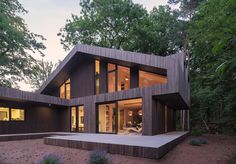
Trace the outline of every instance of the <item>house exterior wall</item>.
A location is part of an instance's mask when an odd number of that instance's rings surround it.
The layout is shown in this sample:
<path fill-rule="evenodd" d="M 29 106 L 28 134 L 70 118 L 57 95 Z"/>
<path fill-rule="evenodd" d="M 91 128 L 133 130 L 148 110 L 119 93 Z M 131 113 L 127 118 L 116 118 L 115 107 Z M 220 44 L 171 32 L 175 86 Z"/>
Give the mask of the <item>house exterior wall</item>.
<path fill-rule="evenodd" d="M 55 106 L 51 107 L 44 105 L 36 105 L 33 103 L 11 102 L 7 101 L 0 101 L 0 106 L 2 107 L 19 108 L 24 109 L 25 113 L 25 117 L 24 121 L 0 121 L 0 134 L 7 134 L 26 133 L 47 132 L 56 132 L 61 131 L 66 132 L 71 130 L 69 128 L 70 126 L 69 117 L 70 119 L 69 109 L 66 107 Z"/>

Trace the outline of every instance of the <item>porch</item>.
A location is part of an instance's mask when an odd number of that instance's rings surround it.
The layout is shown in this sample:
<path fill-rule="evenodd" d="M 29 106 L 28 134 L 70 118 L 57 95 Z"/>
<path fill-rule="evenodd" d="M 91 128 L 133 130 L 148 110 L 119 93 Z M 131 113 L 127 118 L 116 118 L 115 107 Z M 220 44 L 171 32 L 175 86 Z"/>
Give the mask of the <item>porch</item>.
<path fill-rule="evenodd" d="M 183 141 L 188 134 L 186 130 L 185 132 L 171 132 L 163 134 L 152 136 L 130 135 L 125 135 L 103 134 L 79 133 L 72 135 L 60 136 L 56 136 L 48 137 L 44 138 L 44 143 L 50 145 L 66 147 L 73 148 L 89 150 L 103 150 L 109 152 L 107 153 L 126 155 L 130 156 L 147 158 L 154 159 L 158 159 L 165 155 L 169 151 L 175 146 L 179 143 Z"/>

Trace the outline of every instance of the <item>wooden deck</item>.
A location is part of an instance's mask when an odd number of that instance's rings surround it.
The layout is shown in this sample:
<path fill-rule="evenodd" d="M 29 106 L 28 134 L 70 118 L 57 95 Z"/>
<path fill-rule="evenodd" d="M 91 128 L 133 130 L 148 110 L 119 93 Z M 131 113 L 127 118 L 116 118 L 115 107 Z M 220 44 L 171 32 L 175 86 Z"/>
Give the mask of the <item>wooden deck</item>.
<path fill-rule="evenodd" d="M 143 136 L 123 135 L 101 134 L 78 133 L 74 135 L 66 136 L 58 136 L 48 137 L 44 138 L 44 143 L 50 145 L 66 147 L 73 148 L 89 150 L 102 150 L 112 154 L 118 154 L 139 157 L 154 159 L 158 159 L 163 156 L 176 145 L 184 140 L 188 134 L 188 132 L 170 132 L 164 134 L 152 136 Z"/>

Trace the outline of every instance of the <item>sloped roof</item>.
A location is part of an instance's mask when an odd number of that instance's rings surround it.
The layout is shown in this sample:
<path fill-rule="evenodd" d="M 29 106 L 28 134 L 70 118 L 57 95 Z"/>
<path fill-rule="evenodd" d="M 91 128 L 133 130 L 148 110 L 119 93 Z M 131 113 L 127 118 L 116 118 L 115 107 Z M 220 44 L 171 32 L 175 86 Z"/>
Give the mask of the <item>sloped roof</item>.
<path fill-rule="evenodd" d="M 153 55 L 146 54 L 134 52 L 120 50 L 95 46 L 91 46 L 87 45 L 77 44 L 69 53 L 65 58 L 59 65 L 51 74 L 48 78 L 43 84 L 37 92 L 42 93 L 46 88 L 58 74 L 59 73 L 61 72 L 68 62 L 70 62 L 75 55 L 86 54 L 92 55 L 97 57 L 100 58 L 105 58 L 110 59 L 127 62 L 135 64 L 163 69 L 167 69 L 166 60 L 173 60 L 171 59 L 172 58 Z"/>

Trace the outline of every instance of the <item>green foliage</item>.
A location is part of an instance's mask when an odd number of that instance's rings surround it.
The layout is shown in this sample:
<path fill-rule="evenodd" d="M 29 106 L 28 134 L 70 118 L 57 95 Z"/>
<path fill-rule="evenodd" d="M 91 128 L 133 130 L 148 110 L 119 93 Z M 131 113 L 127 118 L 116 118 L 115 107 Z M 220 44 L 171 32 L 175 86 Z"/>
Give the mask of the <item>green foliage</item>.
<path fill-rule="evenodd" d="M 92 151 L 90 155 L 90 160 L 89 158 L 88 164 L 108 164 L 108 162 L 107 153 L 103 151 Z"/>
<path fill-rule="evenodd" d="M 191 131 L 191 135 L 194 136 L 201 136 L 202 134 L 202 133 L 201 129 L 194 129 Z"/>
<path fill-rule="evenodd" d="M 23 80 L 23 77 L 27 75 L 30 71 L 30 67 L 35 61 L 29 52 L 33 52 L 37 51 L 42 54 L 41 50 L 45 48 L 43 44 L 38 40 L 45 40 L 42 36 L 29 32 L 26 25 L 23 19 L 18 14 L 24 14 L 27 12 L 17 0 L 1 0 L 0 3 L 0 86 L 6 86 L 10 87 L 16 85 L 17 81 Z"/>
<path fill-rule="evenodd" d="M 236 65 L 235 55 L 236 49 L 236 16 L 236 0 L 210 0 L 199 6 L 198 11 L 193 17 L 189 31 L 191 43 L 190 49 L 191 51 L 191 76 L 192 108 L 191 113 L 194 119 L 192 124 L 199 123 L 203 119 L 209 122 L 214 122 L 218 124 L 222 131 L 231 131 L 231 133 L 236 133 L 236 101 L 235 103 L 236 95 L 236 73 L 235 69 Z"/>
<path fill-rule="evenodd" d="M 52 72 L 53 68 L 57 65 L 55 65 L 51 62 L 45 61 L 43 59 L 41 60 L 36 60 L 34 64 L 34 65 L 31 66 L 31 69 L 27 77 L 27 81 L 31 86 L 34 89 L 39 89 L 41 85 L 45 82 L 48 77 Z"/>
<path fill-rule="evenodd" d="M 190 145 L 195 146 L 201 146 L 201 144 L 199 140 L 197 139 L 191 139 L 189 142 Z"/>
<path fill-rule="evenodd" d="M 35 163 L 40 164 L 61 164 L 62 162 L 61 163 L 61 159 L 58 155 L 52 154 L 47 154 L 49 155 L 45 155 L 42 159 Z"/>
<path fill-rule="evenodd" d="M 119 0 L 115 1 L 111 0 L 95 0 L 91 1 L 87 0 L 83 0 L 80 4 L 82 8 L 81 16 L 72 15 L 72 19 L 67 21 L 66 25 L 61 29 L 59 35 L 61 38 L 61 43 L 66 50 L 73 46 L 79 42 L 84 44 L 95 45 L 112 48 L 155 54 L 163 55 L 163 56 L 175 53 L 183 47 L 183 42 L 185 33 L 183 32 L 184 26 L 184 21 L 178 20 L 178 15 L 171 11 L 170 7 L 166 6 L 159 6 L 159 8 L 154 8 L 149 14 L 141 5 L 132 3 L 132 0 Z"/>

